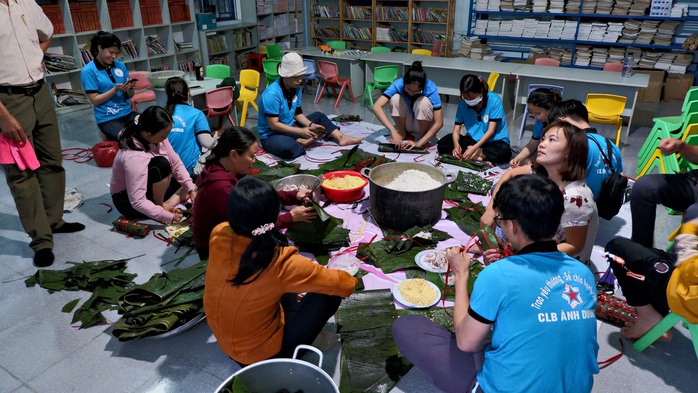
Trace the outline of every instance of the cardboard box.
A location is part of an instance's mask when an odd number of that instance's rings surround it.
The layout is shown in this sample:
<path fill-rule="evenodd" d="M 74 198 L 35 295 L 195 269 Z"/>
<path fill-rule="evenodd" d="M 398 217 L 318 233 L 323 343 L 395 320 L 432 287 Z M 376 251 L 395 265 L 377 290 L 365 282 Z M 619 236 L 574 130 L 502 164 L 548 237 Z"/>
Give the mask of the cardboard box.
<path fill-rule="evenodd" d="M 196 13 L 196 19 L 198 30 L 209 30 L 217 28 L 216 17 L 215 13 Z"/>
<path fill-rule="evenodd" d="M 665 84 L 664 95 L 664 100 L 683 100 L 685 97 L 689 89 L 693 86 L 694 78 L 693 74 L 668 74 Z"/>
<path fill-rule="evenodd" d="M 643 102 L 657 103 L 661 101 L 662 97 L 662 89 L 664 82 L 666 72 L 662 70 L 644 69 L 635 69 L 634 72 L 638 74 L 648 74 L 650 78 L 649 83 L 647 88 L 640 89 L 638 95 L 638 101 Z"/>

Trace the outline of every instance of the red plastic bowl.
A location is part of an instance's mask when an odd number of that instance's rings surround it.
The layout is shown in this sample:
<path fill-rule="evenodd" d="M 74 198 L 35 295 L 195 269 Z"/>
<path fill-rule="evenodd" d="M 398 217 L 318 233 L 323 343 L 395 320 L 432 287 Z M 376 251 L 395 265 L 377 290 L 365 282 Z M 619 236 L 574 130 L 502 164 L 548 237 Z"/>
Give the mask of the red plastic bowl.
<path fill-rule="evenodd" d="M 324 178 L 321 184 L 325 197 L 331 201 L 341 203 L 353 202 L 361 199 L 364 187 L 368 184 L 368 180 L 359 173 L 354 171 L 332 171 L 323 175 L 325 179 L 341 178 L 347 176 L 353 176 L 363 180 L 363 184 L 355 188 L 343 190 L 329 188 L 324 185 Z"/>
<path fill-rule="evenodd" d="M 98 143 L 91 148 L 93 156 L 98 167 L 112 167 L 115 157 L 119 149 L 118 143 L 114 141 L 107 141 Z"/>

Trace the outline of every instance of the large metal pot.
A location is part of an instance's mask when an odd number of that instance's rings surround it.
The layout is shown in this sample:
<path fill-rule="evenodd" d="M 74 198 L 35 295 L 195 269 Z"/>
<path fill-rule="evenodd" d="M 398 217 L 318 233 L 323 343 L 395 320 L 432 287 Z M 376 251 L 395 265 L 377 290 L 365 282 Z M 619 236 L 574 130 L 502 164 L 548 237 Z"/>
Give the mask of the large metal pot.
<path fill-rule="evenodd" d="M 433 225 L 440 220 L 445 189 L 446 185 L 454 180 L 453 174 L 443 172 L 439 169 L 430 165 L 415 163 L 386 163 L 372 169 L 368 168 L 362 169 L 361 173 L 370 180 L 370 211 L 377 224 L 386 229 L 397 231 L 403 231 L 415 226 Z M 442 185 L 433 189 L 422 191 L 400 191 L 383 187 L 403 172 L 410 169 L 418 170 L 427 173 Z"/>
<path fill-rule="evenodd" d="M 234 378 L 239 378 L 250 393 L 273 393 L 285 389 L 292 393 L 301 390 L 305 393 L 328 393 L 332 392 L 339 393 L 338 389 L 331 377 L 321 368 L 323 357 L 322 352 L 311 346 L 299 345 L 294 352 L 292 359 L 273 359 L 264 361 L 245 367 L 234 374 L 225 381 L 216 389 L 216 393 L 228 392 L 232 391 L 232 383 Z M 299 349 L 307 349 L 319 355 L 318 366 L 296 358 L 297 357 Z"/>

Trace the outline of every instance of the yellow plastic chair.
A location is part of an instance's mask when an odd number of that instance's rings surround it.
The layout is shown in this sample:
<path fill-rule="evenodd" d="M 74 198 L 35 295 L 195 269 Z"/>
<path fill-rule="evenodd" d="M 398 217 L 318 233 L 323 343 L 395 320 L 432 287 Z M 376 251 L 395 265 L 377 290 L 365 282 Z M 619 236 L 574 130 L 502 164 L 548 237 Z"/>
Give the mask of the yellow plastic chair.
<path fill-rule="evenodd" d="M 205 75 L 210 78 L 223 79 L 227 77 L 231 77 L 231 70 L 229 65 L 219 64 L 213 64 L 206 66 Z"/>
<path fill-rule="evenodd" d="M 428 56 L 432 56 L 432 51 L 425 49 L 414 49 L 413 51 L 412 49 L 412 54 L 415 54 Z"/>
<path fill-rule="evenodd" d="M 589 122 L 605 124 L 611 124 L 617 126 L 617 130 L 615 144 L 620 147 L 620 140 L 622 125 L 622 114 L 625 108 L 627 97 L 609 94 L 591 93 L 587 95 L 586 106 L 589 113 Z"/>
<path fill-rule="evenodd" d="M 495 72 L 491 72 L 487 80 L 488 87 L 489 91 L 493 91 L 496 84 L 500 75 L 499 73 Z"/>
<path fill-rule="evenodd" d="M 255 101 L 258 94 L 258 90 L 260 82 L 260 74 L 258 71 L 250 69 L 245 69 L 240 71 L 240 94 L 237 101 L 237 106 L 241 107 L 242 113 L 241 115 L 240 126 L 244 128 L 248 107 L 250 103 L 258 111 L 258 107 Z"/>

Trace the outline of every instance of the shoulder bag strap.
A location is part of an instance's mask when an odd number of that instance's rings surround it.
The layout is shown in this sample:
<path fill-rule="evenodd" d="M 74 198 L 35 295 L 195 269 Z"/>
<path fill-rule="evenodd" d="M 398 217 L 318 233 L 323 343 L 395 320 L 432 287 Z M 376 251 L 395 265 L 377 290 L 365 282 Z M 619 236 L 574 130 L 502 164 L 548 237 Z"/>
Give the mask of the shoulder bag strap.
<path fill-rule="evenodd" d="M 611 161 L 608 156 L 604 153 L 603 149 L 599 143 L 599 142 L 592 138 L 587 135 L 587 139 L 588 138 L 594 142 L 598 147 L 605 161 L 608 165 L 612 173 L 615 173 L 615 169 L 614 169 Z M 609 156 L 612 156 L 612 147 L 610 141 L 606 137 L 607 147 L 609 154 Z"/>

